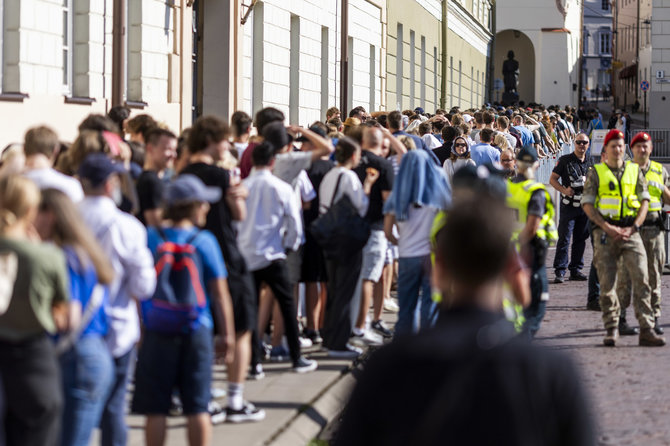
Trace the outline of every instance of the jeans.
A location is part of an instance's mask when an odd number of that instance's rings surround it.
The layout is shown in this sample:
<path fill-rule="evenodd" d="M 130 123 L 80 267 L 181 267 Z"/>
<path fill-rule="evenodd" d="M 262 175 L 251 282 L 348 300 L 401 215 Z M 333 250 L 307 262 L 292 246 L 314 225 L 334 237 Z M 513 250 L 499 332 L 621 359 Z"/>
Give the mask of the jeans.
<path fill-rule="evenodd" d="M 100 335 L 89 335 L 79 339 L 71 349 L 61 355 L 60 360 L 65 401 L 61 445 L 82 446 L 88 446 L 92 431 L 98 426 L 104 405 L 112 383 L 114 366 L 112 357 L 105 342 Z"/>
<path fill-rule="evenodd" d="M 600 294 L 600 285 L 599 280 L 594 262 L 592 261 L 589 274 L 588 283 L 588 290 L 587 303 L 594 301 L 599 302 Z M 591 236 L 591 243 L 593 248 L 594 242 Z"/>
<path fill-rule="evenodd" d="M 561 210 L 558 228 L 558 238 L 553 267 L 554 267 L 556 276 L 563 276 L 568 268 L 572 275 L 580 271 L 584 265 L 583 258 L 587 239 L 589 235 L 588 226 L 588 218 L 581 208 L 575 208 L 571 206 L 561 205 Z M 572 250 L 570 258 L 570 262 L 568 265 L 568 253 L 571 236 L 572 238 Z"/>
<path fill-rule="evenodd" d="M 421 292 L 420 325 L 421 329 L 429 328 L 432 324 L 432 317 L 434 313 L 434 303 L 432 299 L 431 284 L 430 280 L 431 272 L 430 256 L 421 256 L 419 257 L 400 257 L 398 275 L 398 303 L 399 307 L 398 320 L 395 329 L 397 335 L 411 334 L 417 331 L 415 314 L 420 292 Z"/>
<path fill-rule="evenodd" d="M 531 276 L 530 280 L 531 298 L 531 304 L 524 311 L 524 317 L 527 318 L 522 331 L 531 341 L 539 330 L 546 311 L 546 303 L 549 297 L 548 290 L 548 283 L 545 263 L 547 252 L 546 244 L 536 239 L 530 243 L 535 245 L 531 247 Z"/>
<path fill-rule="evenodd" d="M 110 392 L 106 402 L 100 422 L 101 434 L 101 442 L 102 446 L 125 446 L 127 442 L 127 428 L 125 420 L 126 394 L 127 383 L 130 372 L 130 367 L 135 357 L 135 348 L 124 355 L 113 360 L 114 365 Z"/>

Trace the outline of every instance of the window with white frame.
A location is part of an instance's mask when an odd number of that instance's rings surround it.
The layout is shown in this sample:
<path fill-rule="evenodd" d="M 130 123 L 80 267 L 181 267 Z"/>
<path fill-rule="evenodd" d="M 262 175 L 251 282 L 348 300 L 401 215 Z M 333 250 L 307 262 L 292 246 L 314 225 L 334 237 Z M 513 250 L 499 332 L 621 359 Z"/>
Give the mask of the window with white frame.
<path fill-rule="evenodd" d="M 608 32 L 601 32 L 599 35 L 600 42 L 599 43 L 599 50 L 600 54 L 610 54 L 610 33 Z"/>
<path fill-rule="evenodd" d="M 62 0 L 62 7 L 63 33 L 62 50 L 63 72 L 63 93 L 67 95 L 72 95 L 73 65 L 73 0 Z"/>

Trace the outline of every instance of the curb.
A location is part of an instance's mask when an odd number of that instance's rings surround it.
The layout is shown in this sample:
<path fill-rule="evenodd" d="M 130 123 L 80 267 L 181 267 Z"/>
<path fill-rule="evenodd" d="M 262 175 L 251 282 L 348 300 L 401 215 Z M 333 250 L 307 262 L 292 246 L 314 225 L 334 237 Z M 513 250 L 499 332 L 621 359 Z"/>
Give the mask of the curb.
<path fill-rule="evenodd" d="M 357 381 L 357 377 L 361 370 L 361 366 L 365 361 L 372 349 L 370 349 L 343 371 L 341 376 L 331 384 L 323 389 L 312 401 L 301 408 L 298 414 L 290 420 L 269 439 L 263 444 L 273 446 L 287 446 L 306 445 L 315 438 L 334 420 L 343 412 Z"/>

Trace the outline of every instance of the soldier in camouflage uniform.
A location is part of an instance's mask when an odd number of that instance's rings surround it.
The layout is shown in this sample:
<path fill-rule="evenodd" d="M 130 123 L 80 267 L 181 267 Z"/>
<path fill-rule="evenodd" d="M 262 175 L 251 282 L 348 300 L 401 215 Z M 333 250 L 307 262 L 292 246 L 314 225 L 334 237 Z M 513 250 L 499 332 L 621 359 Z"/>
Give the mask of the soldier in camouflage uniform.
<path fill-rule="evenodd" d="M 652 142 L 650 136 L 646 133 L 638 133 L 631 142 L 631 147 L 634 156 L 634 160 L 640 167 L 648 183 L 648 188 L 651 199 L 647 216 L 640 230 L 640 234 L 646 251 L 649 280 L 649 285 L 651 289 L 651 304 L 654 314 L 654 329 L 657 334 L 663 334 L 663 330 L 657 321 L 661 314 L 661 282 L 663 266 L 665 261 L 664 235 L 662 231 L 663 223 L 663 194 L 669 183 L 669 175 L 665 168 L 660 164 L 649 159 L 652 151 Z M 622 323 L 625 324 L 625 312 L 630 303 L 631 297 L 631 279 L 627 268 L 623 265 L 618 272 L 617 293 L 622 312 L 619 329 L 622 335 Z"/>
<path fill-rule="evenodd" d="M 615 288 L 617 276 L 617 264 L 620 257 L 628 269 L 633 281 L 633 302 L 636 316 L 640 325 L 639 346 L 664 346 L 666 341 L 653 331 L 654 324 L 653 311 L 651 306 L 646 255 L 642 240 L 638 232 L 646 217 L 650 198 L 645 178 L 637 164 L 624 161 L 624 136 L 621 131 L 613 130 L 606 135 L 604 142 L 604 149 L 607 153 L 606 162 L 598 164 L 588 172 L 582 199 L 582 205 L 585 212 L 595 226 L 593 231 L 594 247 L 594 259 L 601 287 L 600 302 L 603 314 L 603 319 L 607 334 L 603 341 L 606 346 L 615 346 L 619 336 L 618 328 L 620 308 Z"/>

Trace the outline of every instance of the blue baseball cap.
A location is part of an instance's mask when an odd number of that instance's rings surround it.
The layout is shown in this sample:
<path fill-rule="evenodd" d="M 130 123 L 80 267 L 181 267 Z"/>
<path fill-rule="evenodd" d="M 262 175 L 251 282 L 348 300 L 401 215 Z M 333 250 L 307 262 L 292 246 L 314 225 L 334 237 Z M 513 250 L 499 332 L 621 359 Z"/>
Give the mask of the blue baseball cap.
<path fill-rule="evenodd" d="M 120 163 L 113 162 L 108 156 L 103 153 L 92 153 L 86 157 L 80 166 L 77 172 L 79 178 L 87 180 L 91 183 L 92 186 L 96 187 L 102 184 L 113 174 L 125 172 L 124 166 Z"/>
<path fill-rule="evenodd" d="M 182 203 L 199 202 L 206 202 L 213 203 L 219 201 L 222 195 L 222 190 L 218 187 L 207 187 L 197 176 L 190 174 L 184 174 L 179 176 L 173 181 L 167 185 L 165 192 L 165 201 L 168 206 Z"/>
<path fill-rule="evenodd" d="M 424 114 L 424 109 L 421 107 L 416 107 L 414 111 L 418 114 Z"/>

